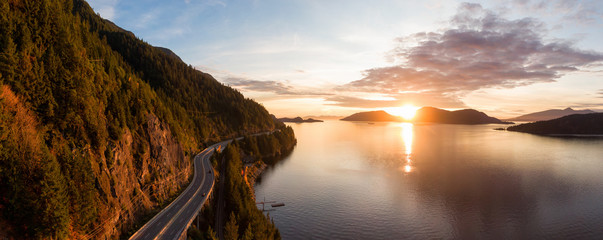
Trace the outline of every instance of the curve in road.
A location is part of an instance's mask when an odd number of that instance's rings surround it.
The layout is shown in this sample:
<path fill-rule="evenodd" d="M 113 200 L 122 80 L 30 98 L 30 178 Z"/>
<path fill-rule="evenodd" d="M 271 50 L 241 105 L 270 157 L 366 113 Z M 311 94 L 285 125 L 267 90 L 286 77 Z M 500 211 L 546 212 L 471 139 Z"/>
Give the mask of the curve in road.
<path fill-rule="evenodd" d="M 207 148 L 194 157 L 194 175 L 193 179 L 189 185 L 174 201 L 155 216 L 134 234 L 130 238 L 130 240 L 172 239 L 178 239 L 193 220 L 213 190 L 215 176 L 210 162 L 210 158 L 213 154 L 215 149 L 222 149 L 233 140 L 227 140 L 215 144 Z"/>

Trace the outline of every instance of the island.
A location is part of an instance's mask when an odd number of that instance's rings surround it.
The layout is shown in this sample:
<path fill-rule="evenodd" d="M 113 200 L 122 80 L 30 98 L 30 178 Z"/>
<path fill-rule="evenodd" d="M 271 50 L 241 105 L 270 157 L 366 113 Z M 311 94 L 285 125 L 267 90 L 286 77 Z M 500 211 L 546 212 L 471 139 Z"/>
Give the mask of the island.
<path fill-rule="evenodd" d="M 596 135 L 603 136 L 603 113 L 592 113 L 590 114 L 575 114 L 551 120 L 522 124 L 507 128 L 508 131 L 512 131 L 536 134 L 541 135 L 572 135 L 576 136 L 583 135 Z"/>
<path fill-rule="evenodd" d="M 344 118 L 343 118 L 339 120 L 346 121 L 362 121 L 383 122 L 388 122 L 393 121 L 395 122 L 404 120 L 400 117 L 397 117 L 390 114 L 382 110 L 378 110 L 380 111 L 373 111 L 356 113 Z"/>
<path fill-rule="evenodd" d="M 319 122 L 323 122 L 323 120 L 314 119 L 312 118 L 304 119 L 300 117 L 295 117 L 297 118 L 278 118 L 278 121 L 283 122 L 301 123 L 308 123 Z"/>
<path fill-rule="evenodd" d="M 570 115 L 577 114 L 583 114 L 596 113 L 593 111 L 588 109 L 580 110 L 575 110 L 569 107 L 564 109 L 552 109 L 544 111 L 536 112 L 519 116 L 511 119 L 506 119 L 509 121 L 527 121 L 531 122 L 536 121 L 544 121 L 559 118 Z"/>
<path fill-rule="evenodd" d="M 340 120 L 345 121 L 360 121 L 383 122 L 402 122 L 425 123 L 461 124 L 512 124 L 487 115 L 485 113 L 472 109 L 468 109 L 453 111 L 449 111 L 432 107 L 423 107 L 417 111 L 415 116 L 411 119 L 405 119 L 401 117 L 394 116 L 384 111 L 373 111 L 356 113 Z"/>
<path fill-rule="evenodd" d="M 453 111 L 449 111 L 432 107 L 423 107 L 417 111 L 415 116 L 412 122 L 427 123 L 433 123 L 456 124 L 513 124 L 510 122 L 505 122 L 493 117 L 491 117 L 484 113 L 473 109 L 466 109 Z"/>

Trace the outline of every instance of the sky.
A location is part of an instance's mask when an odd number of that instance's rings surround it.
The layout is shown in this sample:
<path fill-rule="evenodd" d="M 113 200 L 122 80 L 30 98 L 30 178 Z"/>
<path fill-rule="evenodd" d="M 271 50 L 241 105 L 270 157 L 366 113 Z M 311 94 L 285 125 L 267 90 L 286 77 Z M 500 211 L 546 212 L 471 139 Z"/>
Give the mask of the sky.
<path fill-rule="evenodd" d="M 554 0 L 474 1 L 433 0 L 411 1 L 378 0 L 372 1 L 331 0 L 88 0 L 92 8 L 104 18 L 108 19 L 152 45 L 169 48 L 196 69 L 209 73 L 219 81 L 239 90 L 246 96 L 259 102 L 278 117 L 313 116 L 343 116 L 362 111 L 390 109 L 406 105 L 438 107 L 451 110 L 473 108 L 499 118 L 508 118 L 532 112 L 555 108 L 565 108 L 603 110 L 603 1 Z"/>

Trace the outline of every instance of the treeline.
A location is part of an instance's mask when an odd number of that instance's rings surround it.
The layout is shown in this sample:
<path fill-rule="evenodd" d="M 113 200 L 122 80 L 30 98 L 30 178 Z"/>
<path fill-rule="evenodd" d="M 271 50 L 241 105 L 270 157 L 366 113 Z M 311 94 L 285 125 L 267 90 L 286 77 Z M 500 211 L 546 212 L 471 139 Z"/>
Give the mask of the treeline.
<path fill-rule="evenodd" d="M 270 134 L 253 135 L 244 137 L 242 140 L 236 143 L 240 148 L 244 154 L 250 156 L 255 161 L 262 161 L 271 164 L 278 160 L 278 157 L 290 151 L 294 147 L 297 142 L 292 127 L 287 126 Z"/>
<path fill-rule="evenodd" d="M 226 147 L 221 153 L 217 153 L 212 156 L 212 160 L 218 169 L 224 169 L 224 176 L 219 176 L 219 181 L 224 181 L 224 191 L 226 223 L 224 227 L 224 237 L 229 240 L 236 239 L 280 239 L 280 233 L 268 216 L 264 216 L 263 212 L 257 208 L 252 190 L 244 179 L 244 158 L 251 159 L 255 163 L 266 161 L 273 163 L 294 147 L 297 142 L 292 128 L 287 126 L 268 134 L 263 134 L 247 136 L 240 140 L 235 140 Z M 214 209 L 205 208 L 203 214 L 208 221 L 204 224 L 204 234 L 192 226 L 188 236 L 192 239 L 210 239 L 216 235 L 213 229 L 215 214 Z M 214 199 L 212 206 L 217 204 Z"/>
<path fill-rule="evenodd" d="M 243 96 L 237 91 L 218 82 L 209 75 L 198 71 L 182 62 L 179 58 L 139 40 L 132 34 L 101 18 L 82 0 L 9 0 L 0 2 L 0 85 L 2 89 L 0 102 L 0 217 L 9 223 L 9 232 L 24 238 L 60 238 L 82 236 L 103 225 L 108 216 L 107 209 L 118 207 L 109 203 L 120 204 L 114 188 L 115 176 L 109 176 L 111 186 L 104 189 L 100 187 L 109 183 L 94 172 L 106 174 L 116 160 L 106 161 L 126 135 L 132 137 L 132 146 L 127 152 L 134 160 L 134 166 L 124 166 L 131 174 L 141 177 L 142 157 L 152 158 L 148 128 L 149 116 L 155 116 L 170 129 L 184 151 L 191 155 L 208 142 L 275 128 L 275 123 L 263 106 Z M 132 196 L 139 194 L 144 187 L 125 191 Z M 151 176 L 158 176 L 156 166 L 147 166 Z M 154 178 L 139 184 L 151 184 L 163 180 Z M 154 192 L 145 192 L 152 197 Z"/>
<path fill-rule="evenodd" d="M 272 222 L 258 209 L 249 187 L 245 183 L 242 175 L 243 165 L 240 153 L 240 147 L 236 143 L 229 145 L 223 152 L 223 156 L 226 161 L 225 168 L 225 190 L 226 211 L 225 216 L 229 216 L 224 231 L 224 235 L 226 239 L 238 239 L 238 236 L 242 236 L 241 239 L 280 239 L 280 234 Z M 253 237 L 250 238 L 251 233 Z"/>
<path fill-rule="evenodd" d="M 280 234 L 278 230 L 271 221 L 268 216 L 266 216 L 257 207 L 253 193 L 245 181 L 242 173 L 244 168 L 243 161 L 243 157 L 248 156 L 257 162 L 269 159 L 272 162 L 276 161 L 280 155 L 291 150 L 297 142 L 292 128 L 288 126 L 270 134 L 264 134 L 252 136 L 247 136 L 243 139 L 239 141 L 232 141 L 219 157 L 223 157 L 226 163 L 225 165 L 226 175 L 222 178 L 225 182 L 225 189 L 226 211 L 225 216 L 229 216 L 225 225 L 224 234 L 225 239 L 280 239 Z"/>

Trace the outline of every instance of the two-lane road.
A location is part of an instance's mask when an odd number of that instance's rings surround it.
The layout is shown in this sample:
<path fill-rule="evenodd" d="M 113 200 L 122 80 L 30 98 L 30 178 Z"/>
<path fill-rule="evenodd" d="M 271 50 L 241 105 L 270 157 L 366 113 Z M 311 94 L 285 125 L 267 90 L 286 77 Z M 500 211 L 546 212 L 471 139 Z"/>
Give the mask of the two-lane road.
<path fill-rule="evenodd" d="M 213 153 L 219 146 L 222 149 L 233 140 L 227 140 L 213 145 L 207 148 L 197 155 L 194 160 L 194 175 L 193 179 L 187 188 L 167 207 L 154 217 L 133 235 L 129 239 L 143 239 L 147 240 L 156 239 L 177 239 L 193 220 L 207 199 L 213 189 L 214 181 L 214 175 L 210 160 Z"/>
<path fill-rule="evenodd" d="M 194 175 L 193 179 L 189 185 L 174 201 L 155 216 L 134 234 L 130 238 L 129 240 L 178 239 L 193 220 L 213 190 L 215 179 L 214 171 L 211 165 L 210 159 L 214 152 L 214 149 L 223 149 L 233 140 L 227 140 L 215 144 L 207 148 L 194 157 Z M 280 130 L 273 130 L 273 131 L 251 134 L 254 136 L 273 133 Z M 218 219 L 223 220 L 222 213 L 218 211 Z M 244 138 L 242 137 L 237 138 L 238 141 Z M 220 232 L 221 228 L 216 230 Z"/>

